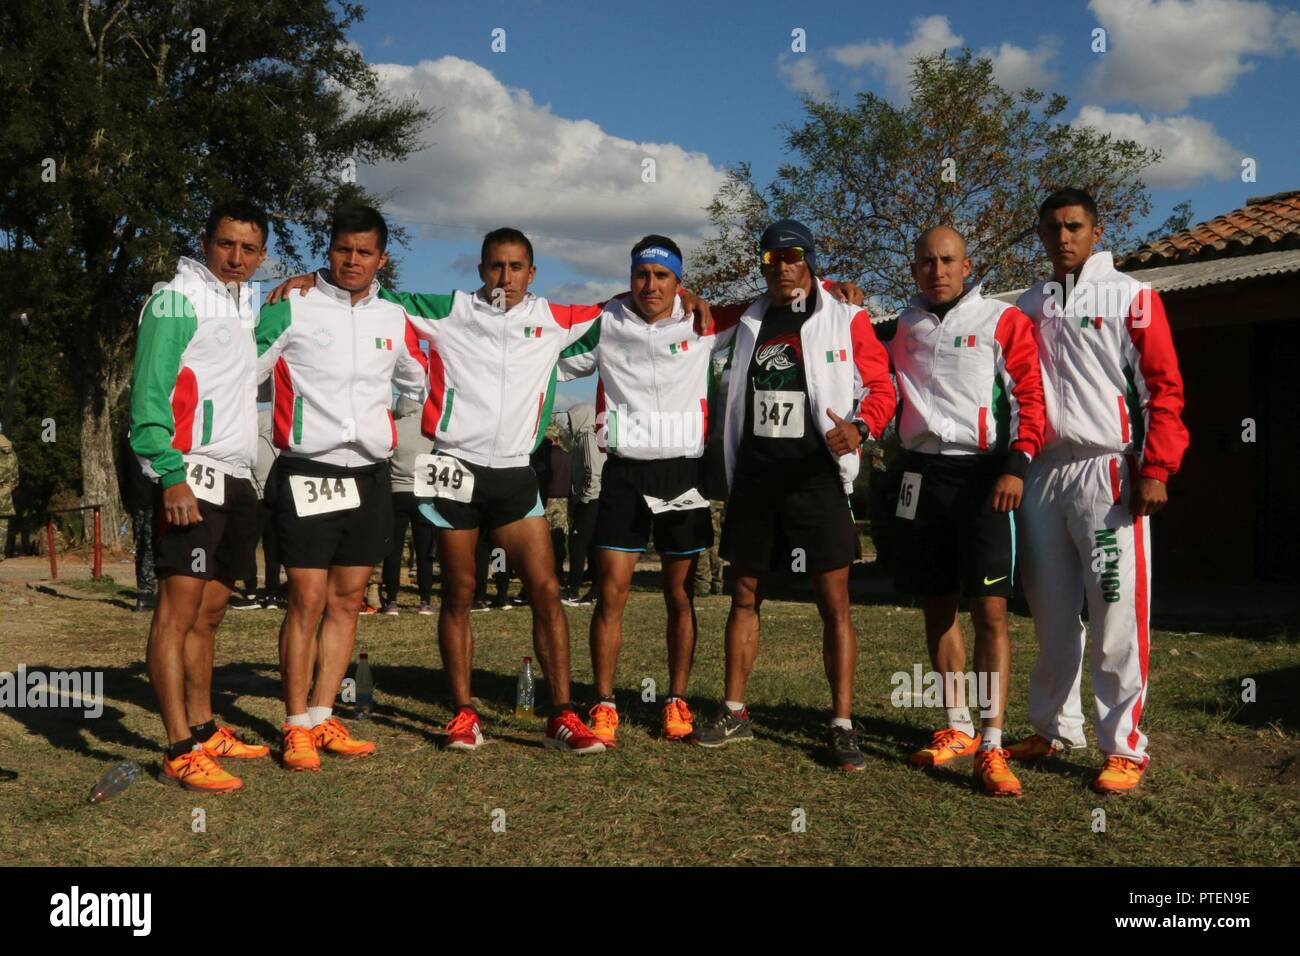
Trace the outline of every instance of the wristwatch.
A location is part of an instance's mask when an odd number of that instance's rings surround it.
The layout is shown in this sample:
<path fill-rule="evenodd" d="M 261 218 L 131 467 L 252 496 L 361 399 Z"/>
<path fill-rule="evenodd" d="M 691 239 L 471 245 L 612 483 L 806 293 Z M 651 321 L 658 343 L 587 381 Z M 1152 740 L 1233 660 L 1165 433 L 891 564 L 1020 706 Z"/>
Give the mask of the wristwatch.
<path fill-rule="evenodd" d="M 857 429 L 860 439 L 862 445 L 871 440 L 870 430 L 866 423 L 860 419 L 855 419 L 851 422 Z"/>

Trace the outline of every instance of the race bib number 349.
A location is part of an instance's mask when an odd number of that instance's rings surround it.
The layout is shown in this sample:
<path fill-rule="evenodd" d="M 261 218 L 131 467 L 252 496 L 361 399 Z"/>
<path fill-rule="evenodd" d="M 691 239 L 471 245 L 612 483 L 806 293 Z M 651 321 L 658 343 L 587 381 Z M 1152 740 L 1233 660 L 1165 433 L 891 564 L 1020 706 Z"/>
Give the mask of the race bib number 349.
<path fill-rule="evenodd" d="M 471 501 L 474 485 L 474 475 L 464 464 L 454 457 L 434 454 L 422 454 L 415 458 L 414 492 L 417 497 L 432 497 L 467 503 Z"/>
<path fill-rule="evenodd" d="M 350 477 L 290 475 L 288 479 L 297 515 L 303 517 L 358 508 L 360 504 L 359 495 L 355 479 Z"/>
<path fill-rule="evenodd" d="M 753 423 L 753 435 L 760 437 L 785 438 L 801 438 L 804 434 L 805 393 L 801 391 L 756 390 L 754 392 Z"/>

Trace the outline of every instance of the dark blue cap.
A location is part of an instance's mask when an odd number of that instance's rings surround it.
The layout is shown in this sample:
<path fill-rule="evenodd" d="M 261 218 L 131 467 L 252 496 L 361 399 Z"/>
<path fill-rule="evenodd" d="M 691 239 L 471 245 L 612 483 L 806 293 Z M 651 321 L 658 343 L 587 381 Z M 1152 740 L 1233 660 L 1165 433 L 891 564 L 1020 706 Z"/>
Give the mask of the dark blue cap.
<path fill-rule="evenodd" d="M 773 223 L 764 231 L 760 240 L 760 249 L 764 251 L 783 248 L 798 247 L 805 251 L 805 259 L 811 272 L 817 274 L 815 239 L 811 231 L 801 223 L 792 219 L 784 219 Z"/>

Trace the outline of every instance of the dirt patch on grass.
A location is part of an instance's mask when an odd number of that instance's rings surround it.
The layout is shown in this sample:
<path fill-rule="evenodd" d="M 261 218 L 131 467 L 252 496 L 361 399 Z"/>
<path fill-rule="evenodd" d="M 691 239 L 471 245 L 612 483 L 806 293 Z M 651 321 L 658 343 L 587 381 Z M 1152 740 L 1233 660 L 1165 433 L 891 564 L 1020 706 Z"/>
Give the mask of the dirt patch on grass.
<path fill-rule="evenodd" d="M 1186 770 L 1198 776 L 1252 788 L 1278 788 L 1300 798 L 1300 751 L 1293 740 L 1270 739 L 1268 734 L 1261 734 L 1247 746 L 1241 740 L 1202 736 L 1190 743 L 1185 736 L 1157 732 L 1150 735 L 1150 748 L 1162 767 Z"/>

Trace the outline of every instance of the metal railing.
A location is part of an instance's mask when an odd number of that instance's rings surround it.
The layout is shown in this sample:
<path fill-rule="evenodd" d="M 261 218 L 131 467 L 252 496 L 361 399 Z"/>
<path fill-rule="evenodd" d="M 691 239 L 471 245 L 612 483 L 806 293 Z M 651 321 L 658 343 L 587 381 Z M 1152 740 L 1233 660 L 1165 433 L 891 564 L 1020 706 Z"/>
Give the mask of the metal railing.
<path fill-rule="evenodd" d="M 57 551 L 56 549 L 53 516 L 58 514 L 87 511 L 93 511 L 93 561 L 92 580 L 99 581 L 102 577 L 103 552 L 101 528 L 101 503 L 60 509 L 52 509 L 45 511 L 45 520 L 46 540 L 51 569 L 51 581 L 58 582 Z M 20 517 L 16 514 L 0 514 L 0 519 L 16 519 Z"/>

